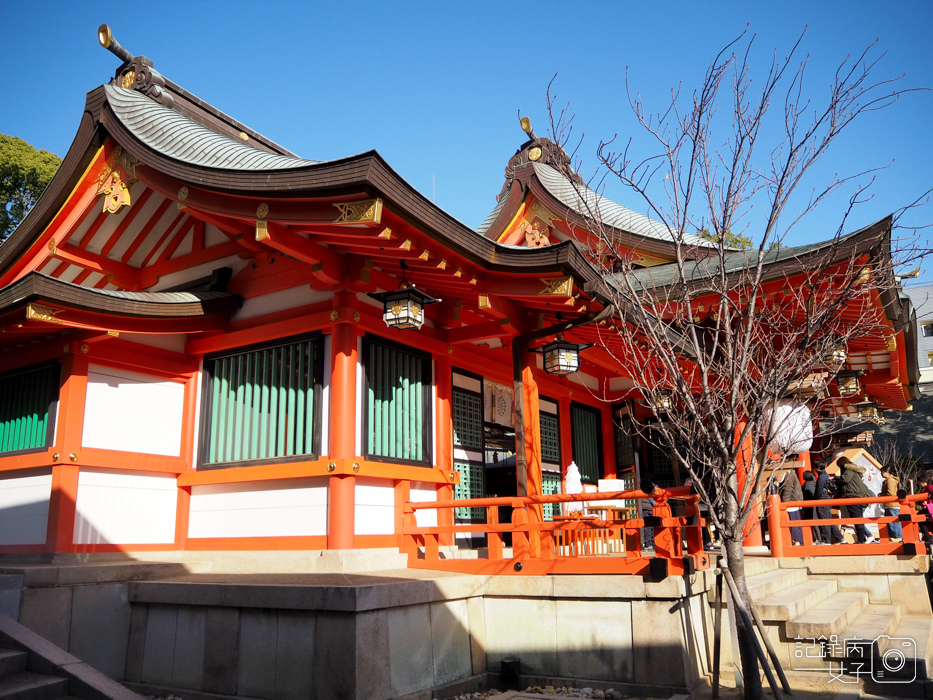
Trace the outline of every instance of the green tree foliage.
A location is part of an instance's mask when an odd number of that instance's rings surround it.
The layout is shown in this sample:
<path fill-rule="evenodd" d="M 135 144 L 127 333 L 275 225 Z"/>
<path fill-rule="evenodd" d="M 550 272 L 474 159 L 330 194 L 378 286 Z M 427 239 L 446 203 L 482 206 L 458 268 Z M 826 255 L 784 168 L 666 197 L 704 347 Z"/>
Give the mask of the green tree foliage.
<path fill-rule="evenodd" d="M 730 231 L 725 232 L 723 243 L 725 247 L 744 250 L 750 249 L 753 244 L 752 239 L 737 233 Z M 706 228 L 702 228 L 696 232 L 699 237 L 714 243 L 718 242 L 717 235 Z"/>
<path fill-rule="evenodd" d="M 61 162 L 58 156 L 44 150 L 38 151 L 21 138 L 0 134 L 0 241 L 6 239 L 33 206 L 48 184 Z"/>

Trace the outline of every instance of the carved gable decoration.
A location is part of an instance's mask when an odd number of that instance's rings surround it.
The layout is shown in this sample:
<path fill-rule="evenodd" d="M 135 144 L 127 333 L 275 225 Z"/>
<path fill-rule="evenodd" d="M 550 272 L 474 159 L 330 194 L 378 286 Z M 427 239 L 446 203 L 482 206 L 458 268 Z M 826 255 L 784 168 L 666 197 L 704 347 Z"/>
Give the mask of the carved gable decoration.
<path fill-rule="evenodd" d="M 102 212 L 115 214 L 121 211 L 123 207 L 131 205 L 131 198 L 129 186 L 136 181 L 135 169 L 136 165 L 136 160 L 122 148 L 117 146 L 106 164 L 102 169 L 97 181 L 98 185 L 97 194 L 103 196 Z"/>
<path fill-rule="evenodd" d="M 543 247 L 548 246 L 555 242 L 552 238 L 555 226 L 555 217 L 542 205 L 537 201 L 533 201 L 528 207 L 518 222 L 517 226 L 500 239 L 502 243 L 530 247 Z"/>

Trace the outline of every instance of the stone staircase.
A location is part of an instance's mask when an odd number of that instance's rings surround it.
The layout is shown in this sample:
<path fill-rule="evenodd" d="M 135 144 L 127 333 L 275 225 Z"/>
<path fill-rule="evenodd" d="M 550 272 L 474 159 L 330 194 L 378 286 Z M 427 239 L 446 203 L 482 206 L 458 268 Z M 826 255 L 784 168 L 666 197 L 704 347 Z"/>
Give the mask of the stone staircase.
<path fill-rule="evenodd" d="M 0 699 L 7 700 L 68 700 L 68 679 L 32 672 L 27 670 L 28 652 L 9 649 L 0 649 Z"/>
<path fill-rule="evenodd" d="M 925 680 L 933 677 L 933 616 L 923 583 L 920 602 L 914 594 L 907 600 L 892 593 L 888 577 L 867 576 L 856 573 L 814 574 L 808 570 L 806 560 L 780 560 L 760 558 L 746 558 L 747 586 L 782 664 L 788 673 L 825 674 L 826 683 L 846 667 L 845 679 L 837 678 L 837 686 L 862 680 L 861 687 L 886 694 L 924 697 L 924 686 L 933 683 Z M 923 572 L 917 572 L 914 590 L 923 580 Z M 864 581 L 864 590 L 857 587 Z"/>

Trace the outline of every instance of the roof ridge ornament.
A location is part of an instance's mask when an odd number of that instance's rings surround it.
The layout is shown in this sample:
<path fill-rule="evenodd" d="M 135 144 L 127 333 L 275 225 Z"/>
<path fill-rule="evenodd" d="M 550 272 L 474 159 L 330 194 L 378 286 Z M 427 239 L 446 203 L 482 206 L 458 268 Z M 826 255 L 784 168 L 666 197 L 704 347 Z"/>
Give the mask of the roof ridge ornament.
<path fill-rule="evenodd" d="M 517 169 L 530 163 L 541 163 L 553 167 L 563 175 L 578 185 L 584 185 L 582 177 L 574 170 L 570 157 L 562 147 L 547 137 L 538 137 L 533 130 L 529 117 L 520 117 L 520 125 L 523 131 L 529 136 L 529 140 L 524 143 L 507 163 L 504 174 L 505 182 L 500 192 L 497 196 L 497 201 L 501 202 L 511 188 Z"/>
<path fill-rule="evenodd" d="M 154 69 L 152 60 L 144 56 L 135 56 L 124 48 L 114 37 L 108 25 L 103 23 L 98 30 L 98 40 L 102 47 L 108 50 L 123 61 L 110 83 L 125 89 L 133 89 L 147 96 L 165 106 L 171 108 L 174 103 L 174 98 L 165 89 L 166 80 L 159 72 Z"/>

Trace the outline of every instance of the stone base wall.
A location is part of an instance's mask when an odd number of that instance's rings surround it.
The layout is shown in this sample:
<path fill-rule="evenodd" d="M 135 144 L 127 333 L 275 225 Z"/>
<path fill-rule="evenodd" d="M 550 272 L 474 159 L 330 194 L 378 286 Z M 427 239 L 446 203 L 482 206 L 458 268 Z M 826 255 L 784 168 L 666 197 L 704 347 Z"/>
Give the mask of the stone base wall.
<path fill-rule="evenodd" d="M 168 562 L 133 571 L 129 565 L 26 568 L 19 608 L 20 620 L 43 636 L 116 679 L 145 687 L 169 688 L 192 697 L 214 695 L 249 698 L 429 698 L 433 689 L 473 683 L 499 674 L 503 658 L 519 659 L 522 677 L 584 679 L 616 685 L 688 690 L 709 672 L 712 644 L 712 626 L 708 593 L 713 575 L 705 571 L 689 580 L 674 577 L 654 584 L 632 576 L 483 577 L 407 571 L 366 574 L 237 574 L 204 572 L 193 575 Z"/>

